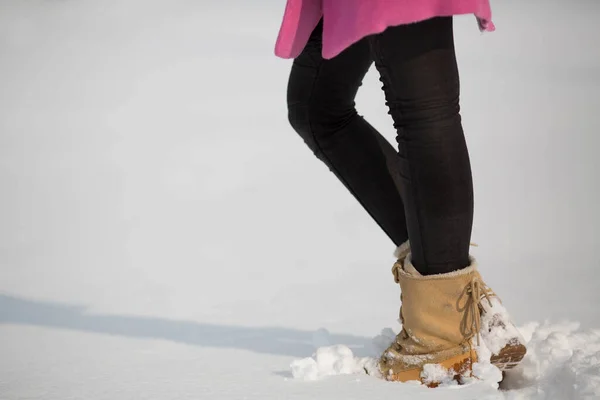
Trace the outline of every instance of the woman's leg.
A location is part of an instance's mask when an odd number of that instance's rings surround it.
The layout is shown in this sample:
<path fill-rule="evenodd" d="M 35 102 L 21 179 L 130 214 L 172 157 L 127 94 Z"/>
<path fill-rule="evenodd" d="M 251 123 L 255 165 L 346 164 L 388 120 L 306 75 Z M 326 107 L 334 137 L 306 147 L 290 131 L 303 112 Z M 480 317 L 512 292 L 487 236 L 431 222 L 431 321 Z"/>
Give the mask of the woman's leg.
<path fill-rule="evenodd" d="M 354 99 L 365 75 L 372 63 L 368 40 L 358 42 L 333 59 L 327 61 L 321 57 L 322 24 L 318 25 L 300 56 L 294 60 L 288 87 L 288 106 L 290 123 L 318 158 L 323 161 L 355 197 L 396 245 L 400 245 L 408 239 L 402 198 L 389 170 L 395 166 L 396 150 L 373 127 L 357 114 Z"/>
<path fill-rule="evenodd" d="M 451 17 L 442 17 L 414 24 L 392 27 L 380 34 L 369 37 L 375 64 L 380 73 L 387 102 L 397 132 L 398 152 L 396 170 L 400 176 L 402 196 L 405 207 L 411 247 L 413 265 L 423 274 L 434 274 L 445 273 L 460 269 L 469 265 L 469 247 L 473 217 L 473 189 L 470 162 L 459 112 L 459 79 L 453 39 L 453 22 Z"/>

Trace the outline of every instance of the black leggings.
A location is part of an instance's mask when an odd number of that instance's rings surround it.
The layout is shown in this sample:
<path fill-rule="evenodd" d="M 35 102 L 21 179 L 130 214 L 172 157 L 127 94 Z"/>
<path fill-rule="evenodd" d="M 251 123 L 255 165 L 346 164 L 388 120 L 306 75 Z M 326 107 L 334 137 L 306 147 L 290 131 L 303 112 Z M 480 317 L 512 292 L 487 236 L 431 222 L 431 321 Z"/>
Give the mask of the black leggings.
<path fill-rule="evenodd" d="M 459 113 L 459 78 L 454 47 L 452 17 L 441 17 L 414 24 L 392 27 L 382 33 L 364 38 L 331 60 L 322 59 L 322 23 L 317 26 L 303 52 L 294 60 L 288 87 L 288 110 L 291 124 L 318 158 L 325 163 L 368 212 L 395 244 L 399 245 L 410 238 L 413 263 L 422 274 L 446 273 L 469 266 L 469 247 L 473 218 L 473 188 L 470 162 Z M 398 151 L 356 112 L 354 98 L 373 60 L 380 75 L 387 104 L 397 132 Z"/>

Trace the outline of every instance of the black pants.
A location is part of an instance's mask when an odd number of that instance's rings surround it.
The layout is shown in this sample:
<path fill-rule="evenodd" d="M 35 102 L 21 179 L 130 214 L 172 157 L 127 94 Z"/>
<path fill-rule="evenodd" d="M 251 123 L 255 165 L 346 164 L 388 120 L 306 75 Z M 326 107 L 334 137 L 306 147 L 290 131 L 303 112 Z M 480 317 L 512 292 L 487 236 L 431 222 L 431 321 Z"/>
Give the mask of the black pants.
<path fill-rule="evenodd" d="M 423 274 L 446 273 L 467 266 L 473 217 L 473 188 L 470 162 L 459 113 L 459 78 L 454 47 L 452 18 L 444 17 L 413 24 L 388 28 L 383 33 L 365 38 L 350 47 L 333 59 L 326 60 L 321 57 L 322 23 L 316 28 L 303 52 L 294 61 L 288 85 L 288 110 L 291 124 L 318 158 L 322 160 L 355 197 L 397 246 L 410 238 L 414 266 Z M 373 62 L 380 74 L 387 105 L 397 132 L 398 151 L 356 112 L 354 99 L 363 79 Z"/>

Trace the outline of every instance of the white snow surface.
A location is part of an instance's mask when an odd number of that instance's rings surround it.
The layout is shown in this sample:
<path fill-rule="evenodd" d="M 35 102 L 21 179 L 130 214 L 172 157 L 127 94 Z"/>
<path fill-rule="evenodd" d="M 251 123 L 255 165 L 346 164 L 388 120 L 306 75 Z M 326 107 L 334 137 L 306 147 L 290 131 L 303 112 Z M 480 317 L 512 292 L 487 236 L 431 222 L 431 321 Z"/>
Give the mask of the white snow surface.
<path fill-rule="evenodd" d="M 524 361 L 515 368 L 507 372 L 503 381 L 501 371 L 489 363 L 490 350 L 483 345 L 478 350 L 480 361 L 473 366 L 473 378 L 466 378 L 461 381 L 465 386 L 475 386 L 481 389 L 481 394 L 487 399 L 600 399 L 600 330 L 582 330 L 578 323 L 550 324 L 532 323 L 519 328 L 528 343 L 528 353 Z M 329 376 L 351 374 L 356 375 L 366 371 L 371 375 L 379 377 L 376 373 L 377 357 L 394 338 L 390 334 L 390 329 L 386 329 L 373 343 L 373 357 L 354 357 L 351 349 L 346 346 L 335 345 L 318 348 L 312 357 L 294 361 L 291 366 L 293 378 L 303 380 L 317 380 Z M 441 383 L 440 388 L 446 388 L 458 386 L 453 373 L 436 364 L 425 364 L 422 376 L 424 383 Z M 408 383 L 419 385 L 418 381 Z"/>
<path fill-rule="evenodd" d="M 473 166 L 477 206 L 472 239 L 480 245 L 474 250 L 484 279 L 502 299 L 528 342 L 529 354 L 498 388 L 499 372 L 484 363 L 474 366 L 481 379 L 429 389 L 415 383 L 390 383 L 364 373 L 397 330 L 399 290 L 390 273 L 394 246 L 330 172 L 317 160 L 288 125 L 285 95 L 290 62 L 273 57 L 273 47 L 285 1 L 191 0 L 0 0 L 0 381 L 0 399 L 226 399 L 478 399 L 590 400 L 600 398 L 600 277 L 600 180 L 596 177 L 600 167 L 600 52 L 599 1 L 550 2 L 505 0 L 493 3 L 497 33 L 479 35 L 470 16 L 456 18 L 456 41 L 462 80 L 462 114 Z M 367 76 L 357 99 L 358 110 L 393 143 L 394 133 L 374 69 Z"/>

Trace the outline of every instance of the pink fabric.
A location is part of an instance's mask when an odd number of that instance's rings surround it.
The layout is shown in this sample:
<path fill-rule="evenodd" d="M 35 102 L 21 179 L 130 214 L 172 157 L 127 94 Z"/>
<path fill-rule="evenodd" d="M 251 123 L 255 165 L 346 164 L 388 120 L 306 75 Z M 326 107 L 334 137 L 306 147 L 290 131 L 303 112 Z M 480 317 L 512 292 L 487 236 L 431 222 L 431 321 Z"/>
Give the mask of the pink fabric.
<path fill-rule="evenodd" d="M 306 44 L 311 33 L 322 17 L 324 22 L 323 31 L 323 57 L 328 59 L 334 57 L 350 45 L 366 36 L 384 31 L 387 27 L 417 22 L 438 16 L 448 16 L 464 14 L 474 14 L 477 18 L 481 30 L 494 31 L 494 26 L 491 20 L 491 8 L 488 0 L 288 0 L 283 20 L 276 43 L 275 54 L 283 58 L 295 58 L 300 54 Z"/>

